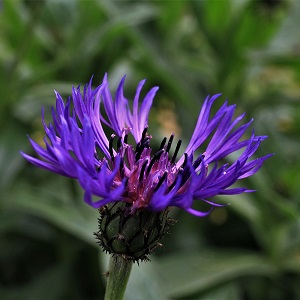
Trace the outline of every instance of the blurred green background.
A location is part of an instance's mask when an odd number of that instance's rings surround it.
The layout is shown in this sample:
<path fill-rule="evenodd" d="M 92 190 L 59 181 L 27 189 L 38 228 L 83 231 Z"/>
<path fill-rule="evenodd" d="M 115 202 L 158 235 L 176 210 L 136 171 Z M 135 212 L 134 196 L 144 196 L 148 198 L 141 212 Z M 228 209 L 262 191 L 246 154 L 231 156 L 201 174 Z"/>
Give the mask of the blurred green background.
<path fill-rule="evenodd" d="M 50 121 L 50 107 L 55 104 L 54 88 L 67 98 L 73 85 L 85 84 L 94 73 L 94 85 L 100 84 L 104 73 L 108 71 L 111 90 L 115 89 L 122 76 L 127 73 L 125 95 L 131 100 L 140 79 L 148 78 L 144 93 L 154 85 L 160 85 L 150 119 L 150 130 L 156 143 L 165 135 L 174 132 L 187 143 L 196 121 L 201 104 L 207 94 L 223 93 L 222 99 L 216 102 L 215 109 L 227 98 L 231 104 L 236 103 L 239 112 L 247 111 L 247 120 L 254 116 L 254 127 L 258 135 L 269 135 L 257 155 L 276 153 L 254 177 L 244 182 L 247 187 L 257 189 L 257 193 L 221 198 L 232 203 L 230 207 L 217 209 L 210 217 L 201 219 L 175 209 L 174 216 L 178 221 L 164 241 L 164 247 L 153 254 L 151 263 L 144 263 L 134 268 L 126 294 L 126 300 L 155 299 L 255 299 L 300 299 L 300 104 L 300 2 L 291 0 L 187 1 L 29 1 L 13 0 L 0 3 L 0 251 L 0 300 L 14 300 L 103 299 L 107 258 L 97 246 L 93 234 L 97 229 L 97 211 L 83 204 L 81 190 L 75 182 L 29 165 L 19 154 L 19 150 L 32 153 L 26 134 L 39 141 L 43 135 L 40 115 L 41 107 L 45 106 L 46 116 Z"/>

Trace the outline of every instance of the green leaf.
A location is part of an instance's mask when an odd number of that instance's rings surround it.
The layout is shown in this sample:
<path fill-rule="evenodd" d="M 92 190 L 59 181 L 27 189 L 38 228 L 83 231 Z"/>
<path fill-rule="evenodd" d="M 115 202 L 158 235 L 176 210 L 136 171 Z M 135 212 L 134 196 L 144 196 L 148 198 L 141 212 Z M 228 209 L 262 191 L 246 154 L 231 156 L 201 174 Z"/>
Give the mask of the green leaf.
<path fill-rule="evenodd" d="M 71 83 L 63 82 L 45 82 L 41 84 L 36 84 L 29 88 L 24 92 L 19 100 L 19 105 L 14 109 L 14 114 L 19 120 L 27 122 L 33 121 L 37 116 L 40 117 L 42 107 L 46 105 L 51 106 L 55 105 L 55 96 L 54 89 L 58 92 L 63 96 L 67 95 L 68 97 L 72 92 L 72 85 L 76 86 L 76 82 Z M 46 120 L 50 115 L 50 108 L 45 110 Z M 64 98 L 67 99 L 67 97 Z"/>
<path fill-rule="evenodd" d="M 207 251 L 200 253 L 188 253 L 169 256 L 160 260 L 158 265 L 160 274 L 162 275 L 165 289 L 169 298 L 179 297 L 187 297 L 192 294 L 200 292 L 237 279 L 243 276 L 259 276 L 257 275 L 271 276 L 277 274 L 277 269 L 265 258 L 259 254 L 234 251 Z"/>
<path fill-rule="evenodd" d="M 219 299 L 226 300 L 239 300 L 241 299 L 241 295 L 240 290 L 237 284 L 230 283 L 223 286 L 218 287 L 208 291 L 209 292 L 201 293 L 200 292 L 199 297 L 197 294 L 197 300 L 221 300 Z"/>
<path fill-rule="evenodd" d="M 5 190 L 9 188 L 13 183 L 18 173 L 23 167 L 25 162 L 19 152 L 23 146 L 23 142 L 28 140 L 26 138 L 26 133 L 23 128 L 21 128 L 12 120 L 7 120 L 6 125 L 7 126 L 0 131 L 0 182 L 0 189 L 2 196 Z"/>
<path fill-rule="evenodd" d="M 34 189 L 26 184 L 17 184 L 15 189 L 5 203 L 5 208 L 36 216 L 46 220 L 55 225 L 81 239 L 95 247 L 98 247 L 92 232 L 97 231 L 98 226 L 97 222 L 98 214 L 97 210 L 87 206 L 83 201 L 75 204 L 74 202 L 69 201 L 71 196 L 66 199 L 63 198 L 68 196 L 62 192 L 65 190 L 58 184 L 49 192 L 45 189 L 38 188 Z"/>

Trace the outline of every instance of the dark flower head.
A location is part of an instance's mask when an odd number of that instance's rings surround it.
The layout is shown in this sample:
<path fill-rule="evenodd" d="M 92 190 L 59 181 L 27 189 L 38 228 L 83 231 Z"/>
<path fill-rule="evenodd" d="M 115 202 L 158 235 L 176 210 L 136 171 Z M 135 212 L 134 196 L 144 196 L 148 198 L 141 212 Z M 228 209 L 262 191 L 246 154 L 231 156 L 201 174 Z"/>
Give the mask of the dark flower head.
<path fill-rule="evenodd" d="M 140 209 L 156 212 L 160 212 L 171 206 L 178 207 L 194 215 L 202 217 L 208 215 L 215 206 L 222 206 L 210 200 L 217 195 L 231 195 L 254 191 L 239 187 L 231 187 L 239 180 L 250 176 L 257 172 L 269 155 L 259 158 L 251 159 L 261 143 L 267 136 L 256 136 L 253 131 L 249 138 L 241 139 L 253 121 L 240 125 L 244 114 L 234 118 L 235 105 L 228 105 L 226 101 L 212 117 L 211 107 L 220 94 L 206 98 L 200 112 L 194 132 L 182 156 L 177 157 L 181 146 L 181 140 L 175 141 L 174 134 L 162 140 L 159 149 L 154 151 L 151 146 L 150 126 L 148 129 L 148 116 L 158 87 L 152 88 L 140 102 L 139 98 L 145 79 L 138 85 L 131 110 L 128 100 L 123 96 L 124 76 L 118 87 L 114 98 L 110 93 L 106 74 L 101 85 L 93 89 L 91 80 L 81 92 L 80 87 L 73 88 L 71 96 L 66 103 L 56 91 L 56 107 L 52 109 L 53 122 L 48 126 L 44 120 L 44 112 L 42 112 L 42 119 L 46 135 L 44 139 L 45 149 L 30 139 L 31 145 L 40 158 L 36 158 L 22 153 L 25 158 L 34 165 L 65 176 L 77 179 L 84 190 L 84 201 L 96 209 L 111 203 L 118 202 L 126 204 L 127 214 L 132 215 Z M 210 205 L 211 209 L 205 212 L 198 211 L 192 208 L 194 200 L 204 201 Z M 223 159 L 234 153 L 239 155 L 232 164 L 223 164 Z M 103 128 L 108 126 L 114 134 L 107 136 Z M 194 156 L 199 148 L 203 154 Z"/>

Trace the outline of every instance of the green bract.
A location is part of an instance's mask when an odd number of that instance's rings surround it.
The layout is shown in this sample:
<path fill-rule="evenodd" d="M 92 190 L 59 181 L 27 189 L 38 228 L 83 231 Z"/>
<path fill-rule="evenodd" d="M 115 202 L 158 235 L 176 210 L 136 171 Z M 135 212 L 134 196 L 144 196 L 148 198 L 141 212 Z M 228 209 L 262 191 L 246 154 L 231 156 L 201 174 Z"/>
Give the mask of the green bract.
<path fill-rule="evenodd" d="M 149 260 L 148 256 L 153 250 L 162 245 L 160 241 L 169 228 L 175 221 L 167 216 L 171 208 L 166 209 L 162 212 L 155 213 L 145 209 L 139 209 L 133 214 L 129 214 L 129 210 L 130 204 L 121 202 L 116 202 L 116 203 L 105 206 L 99 209 L 100 214 L 99 223 L 99 231 L 95 234 L 100 244 L 105 251 L 111 254 L 122 255 L 123 259 L 135 261 Z"/>

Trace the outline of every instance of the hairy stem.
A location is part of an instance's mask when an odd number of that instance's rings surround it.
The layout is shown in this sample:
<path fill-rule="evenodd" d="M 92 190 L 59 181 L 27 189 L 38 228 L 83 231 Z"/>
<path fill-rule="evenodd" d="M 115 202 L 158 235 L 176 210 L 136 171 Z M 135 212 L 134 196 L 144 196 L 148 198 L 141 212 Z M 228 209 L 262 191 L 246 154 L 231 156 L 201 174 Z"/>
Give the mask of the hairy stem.
<path fill-rule="evenodd" d="M 131 272 L 132 266 L 132 261 L 125 260 L 121 255 L 110 256 L 108 276 L 106 291 L 104 300 L 122 300 L 124 296 L 128 280 Z"/>

